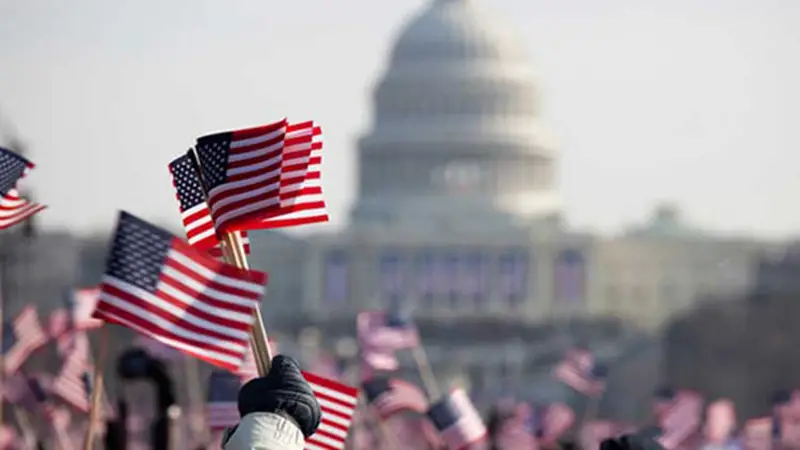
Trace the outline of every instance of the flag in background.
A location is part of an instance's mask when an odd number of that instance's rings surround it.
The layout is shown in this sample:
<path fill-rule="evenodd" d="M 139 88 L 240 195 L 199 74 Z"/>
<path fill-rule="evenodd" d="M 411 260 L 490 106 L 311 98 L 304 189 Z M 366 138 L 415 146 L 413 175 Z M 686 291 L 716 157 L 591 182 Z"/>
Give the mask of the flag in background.
<path fill-rule="evenodd" d="M 22 366 L 30 355 L 44 345 L 48 339 L 48 335 L 41 326 L 37 312 L 32 306 L 26 306 L 10 324 L 4 324 L 3 348 L 4 362 L 5 370 L 6 374 L 13 374 Z"/>
<path fill-rule="evenodd" d="M 269 213 L 269 217 L 261 221 L 255 228 L 263 229 L 282 228 L 318 223 L 328 222 L 329 218 L 323 196 L 321 180 L 322 156 L 323 144 L 318 139 L 323 131 L 311 121 L 290 124 L 287 128 L 281 162 L 280 175 L 279 206 L 276 210 Z"/>
<path fill-rule="evenodd" d="M 367 311 L 357 314 L 357 339 L 363 348 L 377 348 L 392 352 L 402 349 L 415 347 L 420 345 L 420 338 L 416 327 L 410 320 L 395 312 L 371 311 Z"/>
<path fill-rule="evenodd" d="M 18 183 L 30 170 L 34 168 L 34 164 L 8 149 L 0 147 L 0 230 L 9 228 L 23 221 L 46 208 L 45 206 L 22 198 L 16 188 Z"/>
<path fill-rule="evenodd" d="M 89 381 L 89 371 L 93 370 L 89 361 L 89 347 L 80 346 L 75 348 L 69 355 L 64 358 L 62 367 L 59 373 L 53 380 L 51 388 L 53 393 L 75 408 L 86 413 L 90 410 L 90 401 L 91 393 Z"/>
<path fill-rule="evenodd" d="M 249 342 L 249 332 L 253 322 L 253 314 L 261 299 L 268 278 L 265 273 L 241 269 L 220 262 L 199 252 L 167 232 L 122 211 L 114 235 L 106 270 L 102 280 L 100 297 L 94 317 L 129 327 L 157 340 L 224 369 L 235 371 L 242 365 Z"/>
<path fill-rule="evenodd" d="M 465 391 L 456 389 L 439 401 L 431 405 L 427 415 L 439 432 L 444 442 L 452 449 L 462 449 L 487 439 L 487 430 L 479 414 L 473 405 Z"/>
<path fill-rule="evenodd" d="M 209 252 L 214 257 L 222 257 L 221 241 L 220 243 L 206 202 L 206 198 L 191 151 L 170 162 L 169 167 L 178 202 L 182 220 L 188 243 L 197 249 Z M 243 231 L 242 236 L 246 255 L 250 253 L 250 243 L 248 234 Z"/>
<path fill-rule="evenodd" d="M 310 450 L 324 449 L 329 450 L 343 450 L 346 442 L 358 401 L 358 389 L 320 376 L 309 372 L 304 371 L 303 376 L 310 385 L 321 407 L 322 417 L 320 425 L 316 432 L 306 440 L 305 449 Z"/>

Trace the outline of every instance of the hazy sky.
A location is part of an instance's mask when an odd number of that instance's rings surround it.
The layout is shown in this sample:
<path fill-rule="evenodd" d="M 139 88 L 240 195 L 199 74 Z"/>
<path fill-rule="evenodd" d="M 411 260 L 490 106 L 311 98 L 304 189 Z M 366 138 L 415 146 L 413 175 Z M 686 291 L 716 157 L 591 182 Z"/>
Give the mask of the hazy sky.
<path fill-rule="evenodd" d="M 85 231 L 109 227 L 120 208 L 163 223 L 180 223 L 166 165 L 201 134 L 267 122 L 285 115 L 295 119 L 314 118 L 324 126 L 327 157 L 323 176 L 334 225 L 345 224 L 354 189 L 354 140 L 370 126 L 371 88 L 384 67 L 386 55 L 403 23 L 430 0 L 225 0 L 0 0 L 0 112 L 11 118 L 31 148 L 31 156 L 38 166 L 27 182 L 51 208 L 40 215 L 43 225 Z M 705 228 L 779 236 L 800 234 L 800 31 L 800 2 L 796 0 L 478 0 L 519 31 L 541 78 L 543 119 L 561 140 L 561 185 L 567 218 L 572 225 L 612 231 L 645 218 L 656 200 L 675 200 L 693 223 Z"/>

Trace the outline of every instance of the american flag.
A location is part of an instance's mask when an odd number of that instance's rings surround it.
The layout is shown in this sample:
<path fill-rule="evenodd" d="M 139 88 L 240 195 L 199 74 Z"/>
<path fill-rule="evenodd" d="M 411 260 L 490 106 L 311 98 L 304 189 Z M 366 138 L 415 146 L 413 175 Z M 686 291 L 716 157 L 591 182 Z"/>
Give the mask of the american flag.
<path fill-rule="evenodd" d="M 392 352 L 402 349 L 415 347 L 420 345 L 420 338 L 416 326 L 398 312 L 367 311 L 357 314 L 357 336 L 362 348 L 377 348 Z"/>
<path fill-rule="evenodd" d="M 169 165 L 184 228 L 189 244 L 199 250 L 208 251 L 213 256 L 218 257 L 222 256 L 221 243 L 218 238 L 206 201 L 205 196 L 192 154 L 188 153 L 173 160 Z M 242 236 L 246 254 L 250 252 L 250 242 L 247 233 L 243 231 Z"/>
<path fill-rule="evenodd" d="M 240 420 L 237 403 L 240 381 L 238 376 L 230 372 L 215 370 L 210 375 L 208 387 L 208 399 L 206 407 L 207 419 L 208 426 L 214 430 L 219 430 L 235 426 Z"/>
<path fill-rule="evenodd" d="M 67 291 L 65 297 L 65 307 L 52 311 L 49 320 L 49 337 L 55 340 L 59 353 L 63 355 L 69 353 L 76 344 L 76 339 L 86 339 L 85 334 L 80 332 L 101 327 L 103 322 L 92 317 L 99 297 L 100 288 L 94 287 Z"/>
<path fill-rule="evenodd" d="M 582 349 L 575 348 L 567 352 L 562 362 L 557 365 L 554 372 L 554 376 L 561 381 L 582 394 L 593 397 L 599 395 L 604 390 L 605 384 L 604 380 L 607 373 L 605 366 L 598 364 L 595 360 L 594 356 L 590 351 Z"/>
<path fill-rule="evenodd" d="M 151 357 L 165 361 L 175 361 L 180 359 L 183 355 L 183 353 L 176 349 L 159 341 L 143 335 L 137 335 L 133 341 L 133 346 L 138 347 L 145 351 Z"/>
<path fill-rule="evenodd" d="M 487 430 L 480 416 L 465 391 L 457 389 L 431 406 L 427 414 L 449 448 L 454 449 L 463 449 L 486 440 L 487 436 Z"/>
<path fill-rule="evenodd" d="M 668 450 L 679 448 L 683 443 L 694 436 L 698 431 L 702 417 L 702 412 L 703 400 L 697 393 L 684 390 L 676 393 L 672 399 L 669 406 L 663 410 L 658 420 L 658 425 L 663 432 L 657 441 Z"/>
<path fill-rule="evenodd" d="M 322 142 L 317 140 L 322 134 L 321 128 L 315 125 L 313 121 L 292 124 L 287 127 L 286 136 L 281 164 L 280 179 L 280 207 L 254 228 L 281 228 L 318 223 L 328 222 L 329 218 L 326 208 L 321 185 L 322 151 Z"/>
<path fill-rule="evenodd" d="M 532 450 L 538 448 L 538 443 L 535 435 L 533 411 L 529 404 L 520 404 L 514 409 L 513 413 L 503 420 L 496 434 L 494 441 L 498 450 Z"/>
<path fill-rule="evenodd" d="M 363 382 L 363 390 L 370 405 L 383 420 L 400 411 L 409 410 L 423 414 L 428 410 L 429 404 L 425 395 L 418 387 L 411 383 L 401 380 L 384 377 L 378 377 Z"/>
<path fill-rule="evenodd" d="M 26 306 L 20 313 L 11 324 L 4 324 L 3 350 L 5 370 L 6 374 L 11 374 L 16 372 L 33 352 L 42 347 L 48 341 L 48 336 L 40 324 L 38 315 L 35 309 L 30 306 Z"/>
<path fill-rule="evenodd" d="M 310 385 L 321 407 L 322 415 L 321 424 L 315 433 L 307 439 L 304 448 L 308 450 L 340 450 L 344 449 L 348 434 L 358 401 L 358 389 L 320 376 L 309 372 L 304 371 L 303 376 Z"/>
<path fill-rule="evenodd" d="M 241 367 L 248 344 L 249 332 L 254 320 L 253 315 L 262 297 L 267 280 L 265 273 L 240 269 L 220 262 L 196 250 L 167 232 L 122 211 L 119 219 L 101 288 L 101 294 L 94 317 L 121 324 L 222 368 L 233 371 Z"/>
<path fill-rule="evenodd" d="M 556 261 L 555 272 L 555 299 L 558 301 L 573 304 L 583 301 L 585 293 L 584 288 L 586 273 L 586 265 L 582 254 L 576 250 L 564 250 L 559 255 Z"/>
<path fill-rule="evenodd" d="M 72 351 L 64 360 L 62 367 L 59 373 L 53 380 L 51 389 L 53 393 L 80 411 L 87 412 L 90 410 L 91 385 L 91 379 L 90 372 L 92 369 L 89 359 L 88 349 L 81 346 Z"/>
<path fill-rule="evenodd" d="M 0 230 L 5 229 L 22 222 L 47 207 L 43 205 L 31 202 L 21 197 L 16 188 L 18 182 L 26 175 L 28 171 L 34 168 L 34 164 L 8 149 L 0 147 Z"/>

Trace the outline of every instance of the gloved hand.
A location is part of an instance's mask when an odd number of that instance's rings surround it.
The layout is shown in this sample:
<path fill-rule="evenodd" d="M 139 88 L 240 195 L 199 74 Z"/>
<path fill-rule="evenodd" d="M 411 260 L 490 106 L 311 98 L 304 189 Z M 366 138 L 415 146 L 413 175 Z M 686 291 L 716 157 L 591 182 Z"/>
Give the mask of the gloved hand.
<path fill-rule="evenodd" d="M 238 409 L 242 418 L 251 413 L 260 412 L 280 414 L 292 420 L 302 432 L 305 438 L 311 436 L 320 424 L 321 414 L 320 406 L 309 385 L 302 375 L 297 361 L 290 357 L 283 355 L 277 355 L 272 361 L 271 371 L 267 376 L 254 379 L 250 381 L 241 388 L 238 398 Z"/>
<path fill-rule="evenodd" d="M 601 443 L 600 450 L 663 450 L 665 449 L 651 437 L 644 434 L 627 434 L 619 437 L 605 440 Z"/>

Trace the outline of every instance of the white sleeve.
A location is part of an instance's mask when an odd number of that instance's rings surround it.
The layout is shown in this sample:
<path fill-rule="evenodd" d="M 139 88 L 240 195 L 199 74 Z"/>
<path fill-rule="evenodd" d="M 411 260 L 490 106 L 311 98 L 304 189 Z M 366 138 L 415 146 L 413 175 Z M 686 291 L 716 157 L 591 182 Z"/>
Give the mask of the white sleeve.
<path fill-rule="evenodd" d="M 238 426 L 224 446 L 224 450 L 303 450 L 305 442 L 301 430 L 290 420 L 280 415 L 271 413 L 251 413 L 242 418 Z"/>

